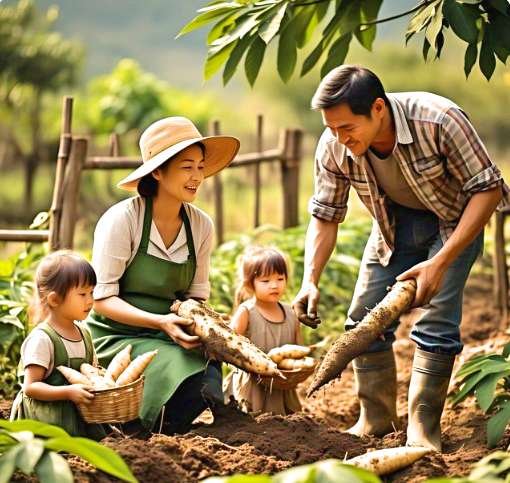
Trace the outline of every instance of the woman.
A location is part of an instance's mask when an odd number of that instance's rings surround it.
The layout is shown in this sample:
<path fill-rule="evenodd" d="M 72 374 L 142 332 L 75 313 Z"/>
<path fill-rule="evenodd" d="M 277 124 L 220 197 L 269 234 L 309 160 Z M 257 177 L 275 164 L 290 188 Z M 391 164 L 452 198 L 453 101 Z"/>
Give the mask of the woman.
<path fill-rule="evenodd" d="M 133 357 L 150 350 L 158 349 L 158 354 L 145 372 L 145 382 L 140 419 L 144 429 L 152 429 L 162 409 L 167 432 L 186 432 L 193 420 L 208 406 L 221 403 L 223 399 L 221 388 L 221 371 L 219 365 L 208 363 L 199 348 L 199 338 L 188 333 L 192 322 L 169 312 L 173 300 L 187 298 L 208 299 L 210 289 L 208 280 L 210 252 L 212 248 L 213 226 L 209 216 L 191 204 L 204 178 L 214 175 L 230 163 L 239 149 L 239 140 L 228 136 L 202 137 L 191 121 L 182 117 L 169 117 L 156 122 L 147 128 L 140 140 L 143 164 L 118 184 L 120 188 L 140 194 L 120 202 L 109 209 L 98 222 L 94 235 L 93 264 L 97 272 L 98 284 L 94 292 L 94 310 L 88 321 L 100 362 L 104 365 L 127 344 L 131 344 Z"/>

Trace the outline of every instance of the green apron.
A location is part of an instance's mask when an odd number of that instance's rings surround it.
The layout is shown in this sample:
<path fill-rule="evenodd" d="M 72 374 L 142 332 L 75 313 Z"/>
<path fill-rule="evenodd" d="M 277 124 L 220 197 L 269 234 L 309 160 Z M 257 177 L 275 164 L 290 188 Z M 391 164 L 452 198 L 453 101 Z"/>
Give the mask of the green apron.
<path fill-rule="evenodd" d="M 127 325 L 112 320 L 92 311 L 87 321 L 91 332 L 100 363 L 105 367 L 117 352 L 128 344 L 132 344 L 132 358 L 145 352 L 157 349 L 158 353 L 145 371 L 145 380 L 140 417 L 142 424 L 149 429 L 152 428 L 162 408 L 181 384 L 189 377 L 206 369 L 206 361 L 201 353 L 195 350 L 187 350 L 178 345 L 164 332 L 152 329 Z M 176 263 L 147 254 L 152 220 L 152 198 L 145 198 L 145 207 L 142 236 L 137 253 L 119 281 L 119 297 L 130 304 L 145 311 L 157 314 L 167 314 L 173 301 L 184 296 L 191 284 L 196 270 L 196 257 L 190 223 L 183 205 L 180 213 L 185 227 L 189 257 L 185 263 Z"/>
<path fill-rule="evenodd" d="M 32 419 L 51 424 L 60 426 L 72 436 L 83 436 L 98 440 L 107 435 L 100 424 L 89 424 L 84 421 L 74 403 L 68 400 L 58 401 L 41 401 L 29 397 L 20 391 L 14 400 L 11 420 L 18 419 Z M 76 324 L 79 329 L 85 345 L 86 358 L 70 358 L 65 346 L 57 332 L 47 322 L 40 323 L 36 330 L 43 330 L 51 339 L 54 349 L 54 369 L 43 382 L 57 387 L 70 384 L 56 368 L 61 365 L 69 367 L 79 371 L 82 363 L 92 364 L 94 356 L 92 340 L 88 331 Z M 21 361 L 19 371 L 21 385 L 23 381 L 23 361 Z"/>

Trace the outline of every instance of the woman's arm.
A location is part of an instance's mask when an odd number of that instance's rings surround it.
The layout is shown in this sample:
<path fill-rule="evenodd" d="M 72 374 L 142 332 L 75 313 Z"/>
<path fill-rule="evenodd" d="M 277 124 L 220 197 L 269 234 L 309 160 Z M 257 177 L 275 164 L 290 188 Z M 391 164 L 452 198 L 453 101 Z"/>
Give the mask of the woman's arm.
<path fill-rule="evenodd" d="M 248 329 L 249 325 L 249 317 L 248 312 L 246 308 L 241 306 L 237 310 L 233 316 L 230 325 L 233 331 L 240 335 L 245 335 Z"/>
<path fill-rule="evenodd" d="M 29 365 L 24 370 L 24 379 L 23 390 L 26 395 L 36 400 L 45 401 L 52 401 L 69 400 L 75 403 L 88 403 L 94 398 L 93 394 L 86 390 L 85 386 L 81 384 L 77 384 L 60 386 L 55 386 L 47 384 L 43 380 L 46 370 L 44 367 L 36 365 Z"/>
<path fill-rule="evenodd" d="M 137 308 L 117 296 L 114 296 L 94 301 L 94 309 L 100 314 L 111 319 L 124 324 L 136 327 L 148 328 L 163 331 L 173 340 L 178 344 L 187 349 L 191 349 L 200 346 L 200 340 L 198 336 L 189 335 L 184 329 L 193 325 L 192 320 L 182 318 L 172 313 L 161 315 L 145 311 Z"/>

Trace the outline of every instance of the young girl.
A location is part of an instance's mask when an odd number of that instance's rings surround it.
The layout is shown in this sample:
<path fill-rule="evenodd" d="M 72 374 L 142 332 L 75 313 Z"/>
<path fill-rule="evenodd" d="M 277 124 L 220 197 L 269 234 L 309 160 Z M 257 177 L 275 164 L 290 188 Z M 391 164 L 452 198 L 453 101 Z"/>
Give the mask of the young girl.
<path fill-rule="evenodd" d="M 247 337 L 264 352 L 284 344 L 302 344 L 300 324 L 290 306 L 279 302 L 286 289 L 288 270 L 285 258 L 281 252 L 273 248 L 265 247 L 255 247 L 248 250 L 242 258 L 240 270 L 241 283 L 236 295 L 237 309 L 232 319 L 231 326 L 236 333 Z M 225 380 L 225 391 L 227 399 L 232 395 L 245 411 L 260 411 L 286 415 L 301 410 L 301 406 L 295 390 L 283 390 L 266 387 L 257 381 L 257 377 L 236 368 Z M 247 297 L 251 298 L 243 302 Z"/>
<path fill-rule="evenodd" d="M 92 294 L 96 281 L 96 275 L 91 265 L 80 256 L 72 252 L 60 251 L 48 255 L 40 262 L 35 275 L 37 301 L 34 322 L 38 324 L 30 333 L 23 343 L 21 349 L 20 372 L 22 387 L 15 400 L 11 414 L 11 420 L 25 418 L 33 419 L 60 426 L 72 435 L 99 439 L 105 435 L 101 425 L 87 424 L 81 417 L 75 404 L 90 402 L 94 396 L 81 384 L 69 384 L 55 367 L 62 365 L 78 370 L 83 362 L 97 364 L 91 337 L 89 332 L 79 321 L 85 319 L 92 308 L 93 302 Z"/>

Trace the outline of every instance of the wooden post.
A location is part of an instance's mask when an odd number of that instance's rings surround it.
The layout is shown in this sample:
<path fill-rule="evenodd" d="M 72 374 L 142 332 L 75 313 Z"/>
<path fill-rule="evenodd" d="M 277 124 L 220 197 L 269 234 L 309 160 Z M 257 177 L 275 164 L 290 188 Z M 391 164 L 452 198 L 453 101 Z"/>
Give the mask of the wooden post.
<path fill-rule="evenodd" d="M 501 316 L 500 329 L 507 329 L 509 287 L 508 272 L 508 268 L 505 250 L 504 223 L 507 213 L 498 211 L 495 214 L 494 252 L 494 288 L 496 305 L 500 312 Z"/>
<path fill-rule="evenodd" d="M 302 130 L 285 130 L 284 134 L 280 138 L 280 143 L 283 143 L 283 158 L 281 162 L 281 177 L 283 197 L 283 227 L 286 228 L 298 225 L 299 221 L 299 167 L 302 154 Z"/>
<path fill-rule="evenodd" d="M 261 203 L 260 198 L 261 185 L 260 166 L 260 162 L 256 162 L 254 169 L 255 194 L 254 213 L 254 228 L 258 227 L 260 224 L 260 207 Z M 257 153 L 263 153 L 263 117 L 260 113 L 257 117 L 256 146 Z"/>
<path fill-rule="evenodd" d="M 65 202 L 63 205 L 60 234 L 61 248 L 66 248 L 73 249 L 73 244 L 74 232 L 76 220 L 77 206 L 79 199 L 80 182 L 81 172 L 87 156 L 87 150 L 88 142 L 86 138 L 80 137 L 74 137 L 72 141 L 72 145 L 68 165 L 66 171 L 66 176 L 63 191 Z"/>
<path fill-rule="evenodd" d="M 63 197 L 63 188 L 66 165 L 69 157 L 71 144 L 71 138 L 73 97 L 67 96 L 63 98 L 61 127 L 60 142 L 57 160 L 54 185 L 52 202 L 50 210 L 49 239 L 49 245 L 50 251 L 58 250 L 61 246 L 59 237 L 62 213 Z"/>
<path fill-rule="evenodd" d="M 223 203 L 223 186 L 220 172 L 214 176 L 213 180 L 214 186 L 214 203 L 215 215 L 214 219 L 216 232 L 216 238 L 218 246 L 224 242 L 224 226 Z M 212 124 L 209 130 L 212 135 L 220 135 L 220 123 L 216 119 Z"/>

